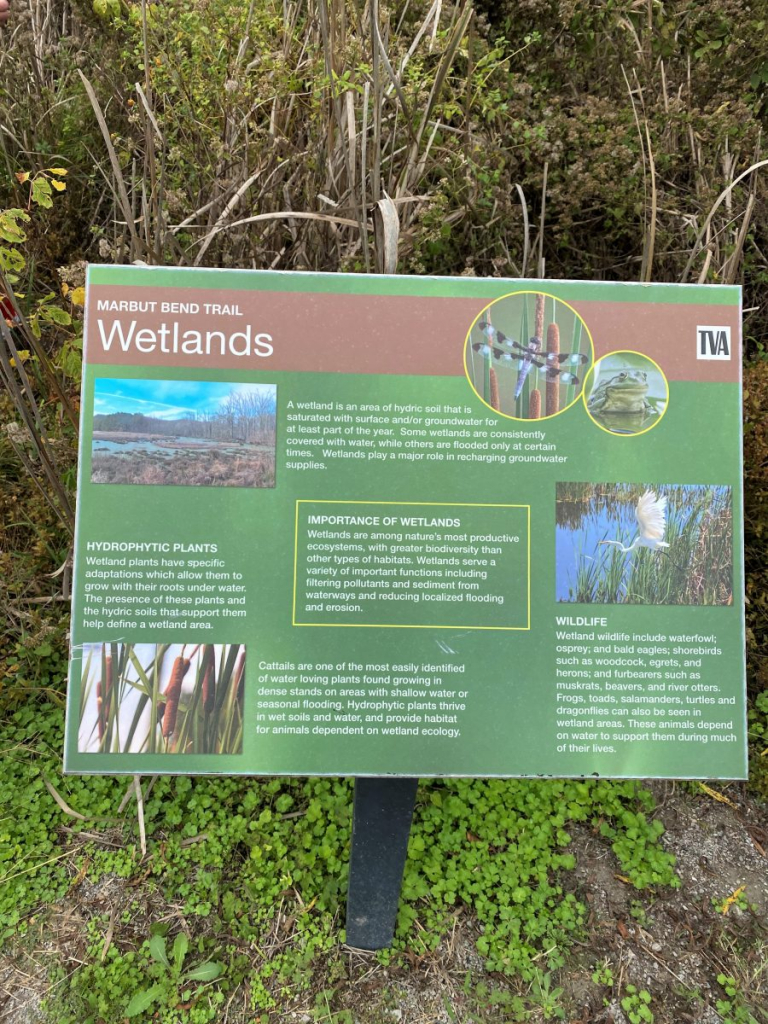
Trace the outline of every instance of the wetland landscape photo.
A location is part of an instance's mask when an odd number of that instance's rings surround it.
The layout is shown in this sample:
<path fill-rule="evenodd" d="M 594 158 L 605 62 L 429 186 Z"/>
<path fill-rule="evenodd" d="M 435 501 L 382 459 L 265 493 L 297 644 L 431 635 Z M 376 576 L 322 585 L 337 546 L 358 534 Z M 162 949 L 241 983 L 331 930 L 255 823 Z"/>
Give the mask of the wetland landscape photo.
<path fill-rule="evenodd" d="M 177 380 L 97 378 L 94 387 L 94 404 L 91 473 L 91 483 L 272 488 L 275 483 L 276 385 L 266 384 Z"/>
<path fill-rule="evenodd" d="M 705 605 L 731 605 L 733 601 L 733 525 L 732 492 L 730 486 L 645 483 L 558 482 L 556 496 L 556 601 L 589 604 Z"/>

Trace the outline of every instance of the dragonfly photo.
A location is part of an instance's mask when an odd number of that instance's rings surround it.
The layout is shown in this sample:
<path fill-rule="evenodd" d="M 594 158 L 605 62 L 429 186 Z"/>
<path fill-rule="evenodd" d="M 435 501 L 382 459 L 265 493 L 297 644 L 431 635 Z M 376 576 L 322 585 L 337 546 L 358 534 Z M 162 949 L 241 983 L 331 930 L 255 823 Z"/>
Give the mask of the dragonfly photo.
<path fill-rule="evenodd" d="M 467 372 L 474 389 L 485 402 L 497 411 L 514 418 L 535 419 L 556 414 L 571 405 L 580 394 L 586 374 L 592 362 L 591 340 L 582 320 L 571 307 L 553 297 L 531 292 L 522 292 L 498 300 L 481 315 L 470 333 L 467 348 Z"/>
<path fill-rule="evenodd" d="M 582 382 L 576 374 L 565 369 L 565 366 L 585 366 L 589 361 L 589 357 L 582 352 L 572 353 L 550 353 L 541 351 L 543 342 L 540 337 L 531 337 L 526 345 L 516 342 L 498 330 L 488 321 L 483 320 L 477 324 L 487 339 L 486 343 L 479 342 L 473 344 L 473 349 L 485 356 L 489 347 L 496 361 L 517 364 L 518 374 L 514 394 L 515 399 L 519 398 L 528 375 L 533 367 L 543 370 L 547 381 L 557 381 L 562 384 L 578 386 Z"/>

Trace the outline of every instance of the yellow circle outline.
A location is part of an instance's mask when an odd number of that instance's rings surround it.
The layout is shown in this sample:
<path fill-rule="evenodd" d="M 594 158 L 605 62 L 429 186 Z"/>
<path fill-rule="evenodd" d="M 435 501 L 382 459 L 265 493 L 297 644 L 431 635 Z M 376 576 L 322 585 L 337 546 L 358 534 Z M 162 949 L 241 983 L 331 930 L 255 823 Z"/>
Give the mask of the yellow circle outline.
<path fill-rule="evenodd" d="M 481 309 L 472 322 L 465 337 L 463 358 L 465 377 L 476 397 L 489 409 L 497 415 L 517 422 L 528 423 L 535 423 L 554 418 L 571 409 L 583 396 L 583 389 L 587 379 L 585 375 L 581 393 L 576 395 L 572 401 L 564 408 L 555 413 L 545 416 L 541 416 L 534 420 L 528 418 L 513 416 L 496 409 L 482 397 L 475 387 L 468 371 L 467 358 L 467 351 L 472 331 L 480 318 L 491 306 L 505 299 L 520 295 L 543 295 L 563 304 L 581 321 L 589 341 L 591 352 L 591 363 L 587 375 L 595 363 L 595 348 L 591 332 L 586 322 L 579 312 L 570 304 L 558 296 L 540 290 L 524 289 L 498 296 Z"/>
<path fill-rule="evenodd" d="M 581 397 L 586 412 L 591 421 L 599 428 L 613 437 L 625 438 L 630 437 L 639 437 L 657 427 L 666 414 L 669 406 L 670 390 L 669 381 L 660 365 L 645 353 L 635 350 L 623 349 L 621 350 L 613 350 L 603 355 L 593 363 L 585 376 Z M 654 423 L 642 430 L 630 433 L 617 433 L 601 425 L 590 412 L 587 405 L 586 390 L 587 381 L 590 374 L 594 372 L 596 366 L 606 358 L 623 353 L 637 355 L 653 364 L 663 379 L 666 389 L 666 400 L 664 410 Z"/>

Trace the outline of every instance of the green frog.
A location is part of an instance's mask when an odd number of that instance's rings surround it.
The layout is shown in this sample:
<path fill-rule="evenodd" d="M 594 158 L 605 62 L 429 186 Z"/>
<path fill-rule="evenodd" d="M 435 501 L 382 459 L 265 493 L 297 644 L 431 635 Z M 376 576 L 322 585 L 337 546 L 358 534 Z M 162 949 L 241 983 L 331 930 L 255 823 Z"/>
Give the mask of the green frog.
<path fill-rule="evenodd" d="M 589 398 L 587 405 L 590 412 L 599 414 L 630 413 L 653 413 L 653 407 L 647 400 L 648 385 L 647 372 L 628 369 L 623 370 L 600 382 Z"/>

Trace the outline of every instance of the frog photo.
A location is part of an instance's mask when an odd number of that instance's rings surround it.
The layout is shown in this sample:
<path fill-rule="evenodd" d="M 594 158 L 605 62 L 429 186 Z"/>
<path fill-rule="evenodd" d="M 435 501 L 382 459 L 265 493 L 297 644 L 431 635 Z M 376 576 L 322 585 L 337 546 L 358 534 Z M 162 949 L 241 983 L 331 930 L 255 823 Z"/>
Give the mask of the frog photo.
<path fill-rule="evenodd" d="M 628 369 L 618 372 L 600 382 L 589 397 L 588 408 L 591 413 L 646 413 L 653 412 L 653 406 L 647 401 L 648 385 L 648 376 L 645 371 Z"/>
<path fill-rule="evenodd" d="M 654 362 L 637 353 L 613 353 L 596 362 L 586 402 L 587 411 L 596 422 L 612 433 L 631 434 L 640 432 L 655 424 L 666 409 L 668 393 L 666 381 L 663 374 Z"/>

